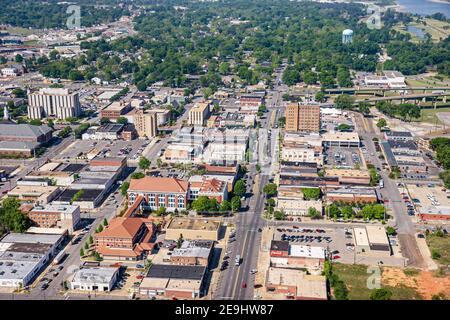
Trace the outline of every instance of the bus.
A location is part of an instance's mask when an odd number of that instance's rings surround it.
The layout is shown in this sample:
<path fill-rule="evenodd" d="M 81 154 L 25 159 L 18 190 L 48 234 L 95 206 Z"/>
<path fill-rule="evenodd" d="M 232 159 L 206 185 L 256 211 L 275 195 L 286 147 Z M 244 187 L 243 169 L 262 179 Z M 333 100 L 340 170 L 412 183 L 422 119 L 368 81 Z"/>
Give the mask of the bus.
<path fill-rule="evenodd" d="M 66 255 L 66 252 L 63 250 L 57 254 L 53 261 L 53 265 L 56 265 L 62 262 L 64 259 Z"/>

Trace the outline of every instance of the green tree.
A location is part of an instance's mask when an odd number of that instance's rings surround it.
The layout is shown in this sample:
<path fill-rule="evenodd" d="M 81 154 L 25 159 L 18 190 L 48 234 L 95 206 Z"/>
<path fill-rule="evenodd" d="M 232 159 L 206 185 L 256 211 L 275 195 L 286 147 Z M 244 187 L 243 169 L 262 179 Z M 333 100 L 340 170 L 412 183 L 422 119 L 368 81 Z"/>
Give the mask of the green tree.
<path fill-rule="evenodd" d="M 274 214 L 274 218 L 277 220 L 284 220 L 286 216 L 284 212 L 280 211 L 275 211 Z"/>
<path fill-rule="evenodd" d="M 145 174 L 141 172 L 133 172 L 135 173 L 131 174 L 130 178 L 133 179 L 141 179 L 145 177 Z M 128 190 L 129 185 L 128 183 L 128 187 L 125 188 Z M 125 182 L 124 183 L 125 185 Z"/>
<path fill-rule="evenodd" d="M 241 206 L 241 201 L 239 197 L 238 196 L 234 196 L 231 200 L 231 205 L 232 211 L 236 212 L 240 210 Z"/>
<path fill-rule="evenodd" d="M 389 290 L 385 288 L 382 288 L 378 289 L 373 289 L 371 292 L 370 296 L 370 300 L 390 300 L 392 296 L 392 292 Z"/>
<path fill-rule="evenodd" d="M 108 222 L 106 218 L 104 218 L 103 222 L 103 226 L 106 226 L 104 227 L 108 226 Z"/>
<path fill-rule="evenodd" d="M 360 103 L 359 101 L 358 107 L 358 111 L 364 115 L 366 115 L 370 114 L 370 107 L 368 103 L 361 101 Z"/>
<path fill-rule="evenodd" d="M 308 216 L 312 219 L 321 219 L 322 217 L 321 211 L 320 213 L 317 209 L 316 209 L 312 207 L 311 207 L 309 208 L 308 209 Z"/>
<path fill-rule="evenodd" d="M 277 193 L 277 185 L 273 183 L 269 183 L 264 186 L 263 191 L 268 197 L 272 197 L 276 195 Z"/>
<path fill-rule="evenodd" d="M 227 211 L 231 210 L 231 205 L 230 201 L 226 200 L 222 200 L 221 204 L 220 205 L 220 211 L 224 212 Z"/>
<path fill-rule="evenodd" d="M 128 123 L 128 119 L 124 117 L 120 117 L 118 118 L 117 118 L 116 122 L 119 124 L 124 124 L 124 125 Z"/>
<path fill-rule="evenodd" d="M 20 203 L 17 198 L 7 197 L 3 202 L 0 208 L 0 230 L 2 226 L 7 231 L 21 233 L 28 229 L 31 224 L 31 220 L 20 210 Z"/>
<path fill-rule="evenodd" d="M 122 196 L 125 197 L 127 196 L 127 192 L 130 184 L 128 181 L 124 181 L 120 187 L 120 191 Z"/>
<path fill-rule="evenodd" d="M 381 129 L 382 128 L 387 126 L 387 123 L 385 119 L 384 118 L 380 118 L 377 123 L 377 125 L 376 123 L 377 127 Z"/>
<path fill-rule="evenodd" d="M 347 94 L 343 94 L 338 96 L 337 96 L 334 102 L 336 107 L 340 109 L 352 109 L 355 101 L 354 97 Z"/>
<path fill-rule="evenodd" d="M 84 246 L 84 249 L 87 250 L 89 249 L 89 244 L 86 242 Z"/>
<path fill-rule="evenodd" d="M 246 185 L 244 180 L 240 179 L 241 180 L 236 181 L 233 191 L 234 195 L 238 196 L 239 198 L 243 197 L 246 193 Z"/>
<path fill-rule="evenodd" d="M 162 216 L 166 214 L 166 208 L 164 207 L 159 207 L 154 213 L 158 216 Z"/>
<path fill-rule="evenodd" d="M 111 122 L 109 118 L 102 117 L 100 120 L 100 123 L 101 125 L 110 124 Z"/>
<path fill-rule="evenodd" d="M 322 103 L 326 101 L 326 99 L 325 92 L 323 91 L 318 91 L 315 96 L 315 100 Z"/>
<path fill-rule="evenodd" d="M 85 255 L 84 249 L 82 248 L 80 248 L 80 253 L 79 251 L 80 257 L 84 257 Z"/>
<path fill-rule="evenodd" d="M 16 54 L 15 58 L 15 62 L 20 63 L 24 62 L 22 61 L 24 60 L 22 55 L 18 54 Z"/>
<path fill-rule="evenodd" d="M 39 119 L 34 119 L 30 121 L 29 124 L 32 125 L 38 126 L 42 125 L 42 121 Z"/>
<path fill-rule="evenodd" d="M 301 190 L 304 196 L 305 200 L 318 200 L 320 197 L 321 193 L 319 188 L 301 188 Z"/>
<path fill-rule="evenodd" d="M 151 161 L 146 158 L 147 157 L 141 156 L 139 160 L 138 165 L 140 169 L 145 171 L 150 167 L 151 163 Z"/>
<path fill-rule="evenodd" d="M 390 226 L 388 226 L 387 228 L 386 226 L 386 231 L 388 235 L 394 235 L 396 232 L 395 228 L 394 228 Z"/>

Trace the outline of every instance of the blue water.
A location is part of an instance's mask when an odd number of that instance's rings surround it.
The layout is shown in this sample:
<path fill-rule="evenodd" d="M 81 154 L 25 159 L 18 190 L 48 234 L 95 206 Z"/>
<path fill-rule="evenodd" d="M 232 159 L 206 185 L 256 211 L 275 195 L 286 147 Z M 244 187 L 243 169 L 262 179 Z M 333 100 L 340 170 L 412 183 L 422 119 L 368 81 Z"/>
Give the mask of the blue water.
<path fill-rule="evenodd" d="M 415 26 L 408 25 L 407 27 L 407 31 L 414 34 L 415 35 L 420 39 L 425 39 L 425 36 L 426 34 L 422 29 L 418 28 Z"/>
<path fill-rule="evenodd" d="M 426 0 L 397 0 L 397 3 L 402 6 L 403 6 L 405 11 L 415 14 L 428 15 L 439 12 L 443 13 L 447 18 L 450 18 L 450 3 L 439 3 L 433 2 Z"/>

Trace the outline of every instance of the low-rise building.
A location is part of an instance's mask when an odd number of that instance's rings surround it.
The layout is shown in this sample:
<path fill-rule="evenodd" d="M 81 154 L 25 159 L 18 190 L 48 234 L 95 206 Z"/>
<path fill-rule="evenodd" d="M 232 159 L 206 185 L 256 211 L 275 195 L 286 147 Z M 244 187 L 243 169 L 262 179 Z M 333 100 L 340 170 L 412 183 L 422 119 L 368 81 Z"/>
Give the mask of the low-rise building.
<path fill-rule="evenodd" d="M 72 234 L 78 225 L 80 221 L 80 210 L 79 206 L 73 205 L 62 205 L 48 204 L 44 206 L 35 206 L 28 214 L 28 216 L 33 223 L 39 227 L 48 228 L 53 228 L 55 227 L 63 229 L 67 229 L 70 234 Z"/>
<path fill-rule="evenodd" d="M 112 290 L 118 278 L 118 273 L 119 269 L 111 267 L 93 267 L 89 268 L 83 268 L 75 272 L 70 282 L 70 286 L 71 290 L 94 291 L 104 292 L 108 292 Z"/>
<path fill-rule="evenodd" d="M 130 102 L 122 101 L 115 101 L 102 110 L 100 111 L 100 115 L 102 118 L 106 118 L 112 120 L 110 121 L 115 121 L 120 117 L 124 115 L 132 109 Z"/>
<path fill-rule="evenodd" d="M 378 202 L 378 198 L 377 194 L 375 190 L 371 188 L 340 188 L 333 190 L 327 190 L 326 194 L 326 198 L 328 202 L 333 202 L 358 203 L 374 203 Z"/>
<path fill-rule="evenodd" d="M 205 196 L 211 199 L 216 199 L 219 204 L 224 200 L 228 200 L 228 188 L 227 183 L 217 179 L 207 179 L 202 176 L 192 176 L 189 180 L 189 199 L 194 200 L 201 196 Z"/>
<path fill-rule="evenodd" d="M 316 246 L 302 245 L 290 245 L 288 241 L 284 241 L 272 240 L 270 250 L 270 266 L 272 267 L 291 268 L 316 270 L 320 270 L 326 258 L 327 253 L 325 248 Z"/>
<path fill-rule="evenodd" d="M 220 226 L 221 226 L 220 222 L 212 220 L 184 218 L 173 218 L 169 223 L 166 228 L 166 240 L 177 240 L 180 238 L 180 234 L 184 239 L 195 240 L 210 240 L 217 241 L 219 238 Z"/>
<path fill-rule="evenodd" d="M 282 197 L 277 199 L 277 210 L 283 211 L 286 215 L 299 216 L 308 216 L 308 212 L 310 208 L 317 210 L 322 215 L 322 201 L 318 200 L 311 200 L 295 199 Z"/>
<path fill-rule="evenodd" d="M 93 126 L 88 128 L 86 132 L 82 134 L 82 140 L 117 140 L 121 138 L 121 133 L 124 128 L 124 124 L 107 124 L 100 126 Z"/>
<path fill-rule="evenodd" d="M 165 265 L 154 264 L 150 268 L 146 277 L 142 281 L 139 288 L 140 294 L 152 297 L 157 296 L 163 296 L 167 298 L 186 299 L 193 299 L 204 295 L 204 288 L 207 269 L 205 266 Z"/>
<path fill-rule="evenodd" d="M 353 228 L 353 232 L 355 244 L 355 249 L 357 253 L 363 254 L 367 254 L 389 256 L 391 255 L 391 250 L 389 240 L 386 233 L 384 227 L 380 226 L 368 226 L 364 227 L 357 227 Z"/>
<path fill-rule="evenodd" d="M 213 251 L 214 243 L 212 240 L 184 240 L 180 248 L 175 248 L 170 256 L 170 264 L 187 265 L 198 265 L 207 267 L 208 265 Z"/>
<path fill-rule="evenodd" d="M 175 178 L 148 177 L 148 176 L 141 179 L 131 179 L 128 191 L 128 197 L 131 204 L 135 201 L 138 196 L 144 197 L 148 207 L 152 210 L 156 210 L 163 206 L 168 211 L 182 210 L 186 208 L 188 199 L 189 183 L 185 181 Z"/>
<path fill-rule="evenodd" d="M 8 197 L 16 197 L 19 201 L 28 202 L 32 202 L 37 204 L 44 205 L 52 201 L 58 196 L 61 191 L 59 187 L 55 186 L 44 186 L 22 185 L 18 185 L 8 192 Z"/>
<path fill-rule="evenodd" d="M 301 300 L 327 300 L 328 297 L 327 292 L 326 279 L 324 276 L 312 275 L 307 275 L 306 272 L 300 270 L 279 268 L 270 267 L 267 271 L 265 287 L 268 292 L 278 294 L 282 294 L 287 298 Z"/>
<path fill-rule="evenodd" d="M 202 102 L 200 103 L 196 103 L 189 111 L 188 125 L 194 125 L 203 126 L 208 118 L 210 114 L 210 104 L 207 102 Z"/>
<path fill-rule="evenodd" d="M 368 186 L 370 183 L 370 173 L 366 170 L 358 169 L 325 169 L 325 176 L 330 177 L 338 177 L 339 181 L 341 185 L 364 185 Z"/>
<path fill-rule="evenodd" d="M 154 242 L 152 242 L 156 229 L 152 220 L 135 217 L 114 217 L 109 223 L 101 232 L 95 234 L 94 237 L 95 250 L 105 259 L 122 260 L 138 260 L 142 259 L 154 249 Z"/>
<path fill-rule="evenodd" d="M 327 147 L 333 146 L 340 147 L 359 147 L 360 145 L 360 139 L 358 133 L 354 132 L 327 132 L 322 135 L 322 137 L 324 146 Z"/>

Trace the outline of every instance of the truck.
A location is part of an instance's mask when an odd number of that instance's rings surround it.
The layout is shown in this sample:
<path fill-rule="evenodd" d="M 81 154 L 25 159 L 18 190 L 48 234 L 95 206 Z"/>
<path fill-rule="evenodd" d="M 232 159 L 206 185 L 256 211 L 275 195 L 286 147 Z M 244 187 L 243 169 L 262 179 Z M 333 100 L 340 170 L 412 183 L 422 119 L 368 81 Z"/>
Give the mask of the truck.
<path fill-rule="evenodd" d="M 66 253 L 63 249 L 62 251 L 58 253 L 55 257 L 53 261 L 53 265 L 56 265 L 62 262 L 64 259 L 66 255 Z"/>
<path fill-rule="evenodd" d="M 239 266 L 241 262 L 241 258 L 240 255 L 237 255 L 235 258 L 235 266 Z"/>

